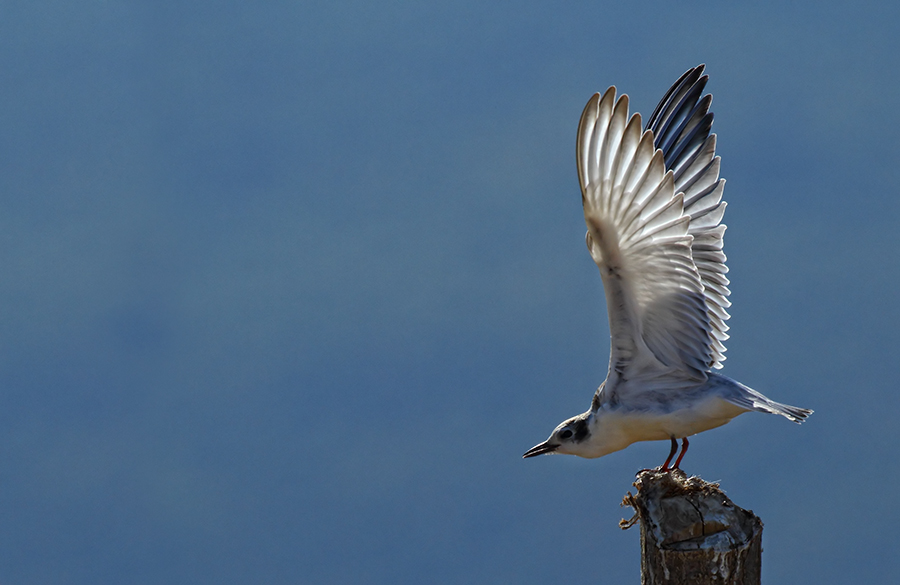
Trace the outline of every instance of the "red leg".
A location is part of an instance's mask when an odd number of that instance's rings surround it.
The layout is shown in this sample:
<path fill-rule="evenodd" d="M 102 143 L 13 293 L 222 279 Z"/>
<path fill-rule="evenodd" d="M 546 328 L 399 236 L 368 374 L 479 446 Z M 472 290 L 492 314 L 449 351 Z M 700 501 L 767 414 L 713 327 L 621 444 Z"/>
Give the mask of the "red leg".
<path fill-rule="evenodd" d="M 660 471 L 665 472 L 670 470 L 668 466 L 673 457 L 678 449 L 678 445 L 676 440 L 673 436 L 671 439 L 671 449 L 668 457 L 662 466 L 661 465 Z M 677 468 L 677 462 L 676 465 Z"/>
<path fill-rule="evenodd" d="M 674 464 L 673 469 L 680 469 L 679 465 L 688 449 L 689 445 L 688 439 L 685 436 L 682 440 L 682 450 L 680 454 Z M 674 438 L 673 441 L 674 443 Z"/>

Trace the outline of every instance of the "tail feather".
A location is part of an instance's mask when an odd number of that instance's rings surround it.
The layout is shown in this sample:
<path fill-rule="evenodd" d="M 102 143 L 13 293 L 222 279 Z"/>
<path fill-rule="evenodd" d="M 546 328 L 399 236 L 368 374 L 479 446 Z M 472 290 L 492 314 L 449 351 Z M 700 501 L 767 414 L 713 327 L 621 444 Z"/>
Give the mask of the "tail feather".
<path fill-rule="evenodd" d="M 780 415 L 796 423 L 800 424 L 815 411 L 812 410 L 784 404 L 773 401 L 757 393 L 757 396 L 742 396 L 738 398 L 731 399 L 730 401 L 738 406 L 754 411 Z"/>
<path fill-rule="evenodd" d="M 760 393 L 738 382 L 732 381 L 736 384 L 740 391 L 731 396 L 727 397 L 727 400 L 740 407 L 759 412 L 781 415 L 795 423 L 800 424 L 810 416 L 814 411 L 812 410 L 784 404 L 773 401 Z"/>
<path fill-rule="evenodd" d="M 814 412 L 813 410 L 793 406 L 770 401 L 768 406 L 772 407 L 772 412 L 775 414 L 780 414 L 795 423 L 799 424 L 808 418 L 808 416 Z"/>

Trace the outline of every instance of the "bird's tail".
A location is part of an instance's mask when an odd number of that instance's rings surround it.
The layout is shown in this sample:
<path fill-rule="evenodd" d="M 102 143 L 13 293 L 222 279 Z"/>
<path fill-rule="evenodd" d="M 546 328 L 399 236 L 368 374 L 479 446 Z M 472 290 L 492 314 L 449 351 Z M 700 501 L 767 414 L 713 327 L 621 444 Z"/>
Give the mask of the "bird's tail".
<path fill-rule="evenodd" d="M 727 400 L 740 407 L 759 412 L 781 415 L 793 422 L 800 424 L 810 416 L 814 411 L 812 410 L 784 404 L 773 401 L 760 393 L 738 382 L 730 380 L 736 384 L 740 391 L 726 398 Z"/>
<path fill-rule="evenodd" d="M 775 414 L 779 414 L 794 422 L 799 424 L 806 420 L 814 411 L 812 410 L 784 404 L 768 400 L 767 402 L 768 412 Z"/>

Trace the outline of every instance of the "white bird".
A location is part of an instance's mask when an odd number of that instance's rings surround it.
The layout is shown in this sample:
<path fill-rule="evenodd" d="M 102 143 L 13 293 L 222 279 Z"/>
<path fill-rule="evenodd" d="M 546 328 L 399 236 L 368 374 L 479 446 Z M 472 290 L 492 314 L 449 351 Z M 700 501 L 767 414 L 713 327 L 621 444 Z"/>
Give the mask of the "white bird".
<path fill-rule="evenodd" d="M 596 459 L 640 441 L 671 440 L 671 452 L 660 469 L 666 472 L 682 438 L 682 451 L 672 468 L 678 468 L 687 449 L 689 436 L 724 425 L 739 414 L 751 411 L 779 414 L 799 424 L 813 411 L 774 402 L 757 391 L 713 371 L 723 366 L 729 303 L 723 243 L 724 179 L 719 179 L 720 157 L 715 155 L 716 135 L 710 133 L 714 115 L 709 111 L 712 95 L 701 96 L 708 79 L 701 64 L 682 75 L 658 104 L 642 132 L 640 114 L 628 118 L 628 95 L 616 99 L 616 87 L 591 97 L 582 114 L 577 133 L 576 153 L 589 252 L 600 270 L 607 303 L 611 341 L 608 376 L 595 393 L 589 410 L 558 425 L 547 440 L 526 451 L 525 458 L 547 453 L 561 453 Z"/>

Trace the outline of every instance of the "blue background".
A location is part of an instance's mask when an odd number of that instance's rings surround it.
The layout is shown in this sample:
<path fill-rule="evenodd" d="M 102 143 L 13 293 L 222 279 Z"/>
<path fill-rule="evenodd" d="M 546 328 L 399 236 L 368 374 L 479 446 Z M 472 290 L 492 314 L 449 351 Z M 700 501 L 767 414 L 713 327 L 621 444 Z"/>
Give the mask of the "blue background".
<path fill-rule="evenodd" d="M 898 155 L 898 4 L 890 2 L 755 3 L 441 2 L 4 2 L 0 7 L 0 582 L 7 584 L 190 583 L 638 583 L 638 530 L 620 531 L 620 502 L 638 469 L 662 463 L 669 444 L 643 443 L 595 461 L 566 457 L 519 458 L 563 419 L 583 411 L 607 371 L 608 333 L 600 276 L 587 253 L 574 159 L 575 125 L 589 95 L 614 83 L 646 117 L 672 82 L 689 67 L 707 62 L 728 203 L 726 243 L 734 301 L 725 373 L 783 402 L 817 410 L 804 426 L 754 413 L 694 439 L 683 467 L 721 485 L 737 504 L 753 509 L 764 520 L 764 582 L 887 583 L 899 574 L 897 485 L 900 214 Z"/>

